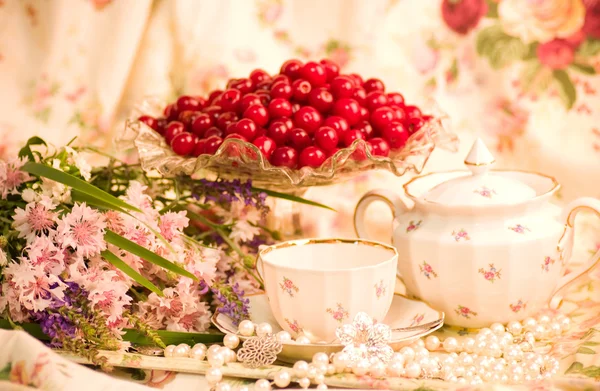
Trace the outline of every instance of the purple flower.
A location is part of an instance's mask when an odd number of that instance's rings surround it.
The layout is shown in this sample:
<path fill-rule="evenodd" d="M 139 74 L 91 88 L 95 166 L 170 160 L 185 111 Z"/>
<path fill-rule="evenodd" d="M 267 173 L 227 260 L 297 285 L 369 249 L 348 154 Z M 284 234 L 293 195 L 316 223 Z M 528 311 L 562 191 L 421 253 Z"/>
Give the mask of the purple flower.
<path fill-rule="evenodd" d="M 217 310 L 220 313 L 225 314 L 231 318 L 234 325 L 238 325 L 241 320 L 249 318 L 249 299 L 243 297 L 245 292 L 240 288 L 238 282 L 232 286 L 227 284 L 215 284 L 211 289 L 215 298 L 220 304 Z"/>
<path fill-rule="evenodd" d="M 248 206 L 253 206 L 265 212 L 269 210 L 266 204 L 266 193 L 262 192 L 257 192 L 252 189 L 252 183 L 250 179 L 243 183 L 238 179 L 229 181 L 220 179 L 215 181 L 211 181 L 204 179 L 193 181 L 192 190 L 193 196 L 197 199 L 203 199 L 204 203 L 211 201 L 220 204 L 230 204 L 236 201 L 243 202 Z"/>

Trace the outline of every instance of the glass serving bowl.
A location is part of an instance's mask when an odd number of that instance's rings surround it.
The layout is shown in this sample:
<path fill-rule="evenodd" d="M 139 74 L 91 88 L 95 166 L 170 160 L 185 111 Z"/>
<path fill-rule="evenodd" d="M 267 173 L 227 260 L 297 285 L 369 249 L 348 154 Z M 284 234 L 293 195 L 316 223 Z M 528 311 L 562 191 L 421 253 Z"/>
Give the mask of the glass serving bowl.
<path fill-rule="evenodd" d="M 420 106 L 422 111 L 433 117 L 423 127 L 409 138 L 404 148 L 398 151 L 391 151 L 390 157 L 372 156 L 364 140 L 357 140 L 349 147 L 340 150 L 326 160 L 320 168 L 304 167 L 300 169 L 272 166 L 253 144 L 237 139 L 226 139 L 214 155 L 202 155 L 198 157 L 187 157 L 176 155 L 167 144 L 162 136 L 136 118 L 142 115 L 161 116 L 165 103 L 151 97 L 137 105 L 130 119 L 126 121 L 125 129 L 116 139 L 117 147 L 121 149 L 136 148 L 138 153 L 141 165 L 147 171 L 156 170 L 165 176 L 190 175 L 204 171 L 211 172 L 224 179 L 251 179 L 254 186 L 291 194 L 302 194 L 308 187 L 329 185 L 350 179 L 368 170 L 379 169 L 389 170 L 398 177 L 409 171 L 420 173 L 434 149 L 438 147 L 456 152 L 458 144 L 458 137 L 448 129 L 446 116 L 432 100 Z M 361 160 L 355 159 L 355 153 L 361 155 Z"/>

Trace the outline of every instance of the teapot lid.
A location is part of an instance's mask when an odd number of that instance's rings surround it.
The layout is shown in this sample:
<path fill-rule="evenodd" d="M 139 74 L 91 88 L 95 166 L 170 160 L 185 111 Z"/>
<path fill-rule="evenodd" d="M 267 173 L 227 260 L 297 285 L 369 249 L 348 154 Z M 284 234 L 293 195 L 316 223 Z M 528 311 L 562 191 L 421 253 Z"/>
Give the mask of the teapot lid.
<path fill-rule="evenodd" d="M 509 177 L 497 174 L 490 170 L 495 161 L 493 156 L 480 138 L 477 138 L 474 143 L 464 162 L 471 171 L 463 176 L 453 178 L 435 186 L 425 193 L 421 198 L 426 201 L 457 206 L 503 204 L 512 204 L 522 202 L 534 198 L 537 194 L 533 188 L 522 182 Z"/>

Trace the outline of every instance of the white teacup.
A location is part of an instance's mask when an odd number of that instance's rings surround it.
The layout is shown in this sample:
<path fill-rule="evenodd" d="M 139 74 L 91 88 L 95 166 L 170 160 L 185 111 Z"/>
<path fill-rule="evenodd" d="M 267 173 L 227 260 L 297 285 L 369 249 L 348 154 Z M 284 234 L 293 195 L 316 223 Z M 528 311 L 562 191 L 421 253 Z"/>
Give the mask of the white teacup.
<path fill-rule="evenodd" d="M 313 342 L 333 342 L 336 338 L 335 331 L 342 324 L 349 323 L 358 312 L 365 312 L 376 320 L 383 320 L 391 305 L 394 293 L 398 255 L 395 248 L 378 242 L 359 239 L 307 239 L 284 242 L 264 249 L 258 255 L 257 267 L 264 280 L 266 293 L 273 313 L 280 326 L 294 336 L 305 335 Z"/>

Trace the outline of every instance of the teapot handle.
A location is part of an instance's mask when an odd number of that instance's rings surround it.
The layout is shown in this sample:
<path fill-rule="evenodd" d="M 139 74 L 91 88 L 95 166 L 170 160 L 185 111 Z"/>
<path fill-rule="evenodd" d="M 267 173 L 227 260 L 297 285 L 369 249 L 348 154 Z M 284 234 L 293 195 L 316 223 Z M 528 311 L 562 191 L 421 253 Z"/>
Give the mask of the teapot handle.
<path fill-rule="evenodd" d="M 567 263 L 571 258 L 573 247 L 575 230 L 574 226 L 575 218 L 580 211 L 587 210 L 592 210 L 600 219 L 600 200 L 590 197 L 583 197 L 575 200 L 568 205 L 566 209 L 568 213 L 565 218 L 565 231 L 559 241 L 558 246 L 561 261 Z M 565 275 L 559 280 L 558 284 L 551 297 L 549 304 L 550 308 L 557 309 L 562 302 L 564 290 L 590 271 L 600 263 L 600 250 L 598 250 L 587 263 L 580 267 Z"/>
<path fill-rule="evenodd" d="M 355 209 L 354 218 L 354 226 L 356 234 L 360 238 L 369 239 L 368 236 L 365 224 L 365 213 L 370 204 L 376 201 L 383 201 L 391 209 L 394 220 L 400 214 L 410 211 L 410 209 L 402 199 L 396 193 L 383 189 L 378 189 L 366 193 L 359 201 Z M 393 243 L 393 233 L 391 234 L 392 238 L 391 242 Z"/>

